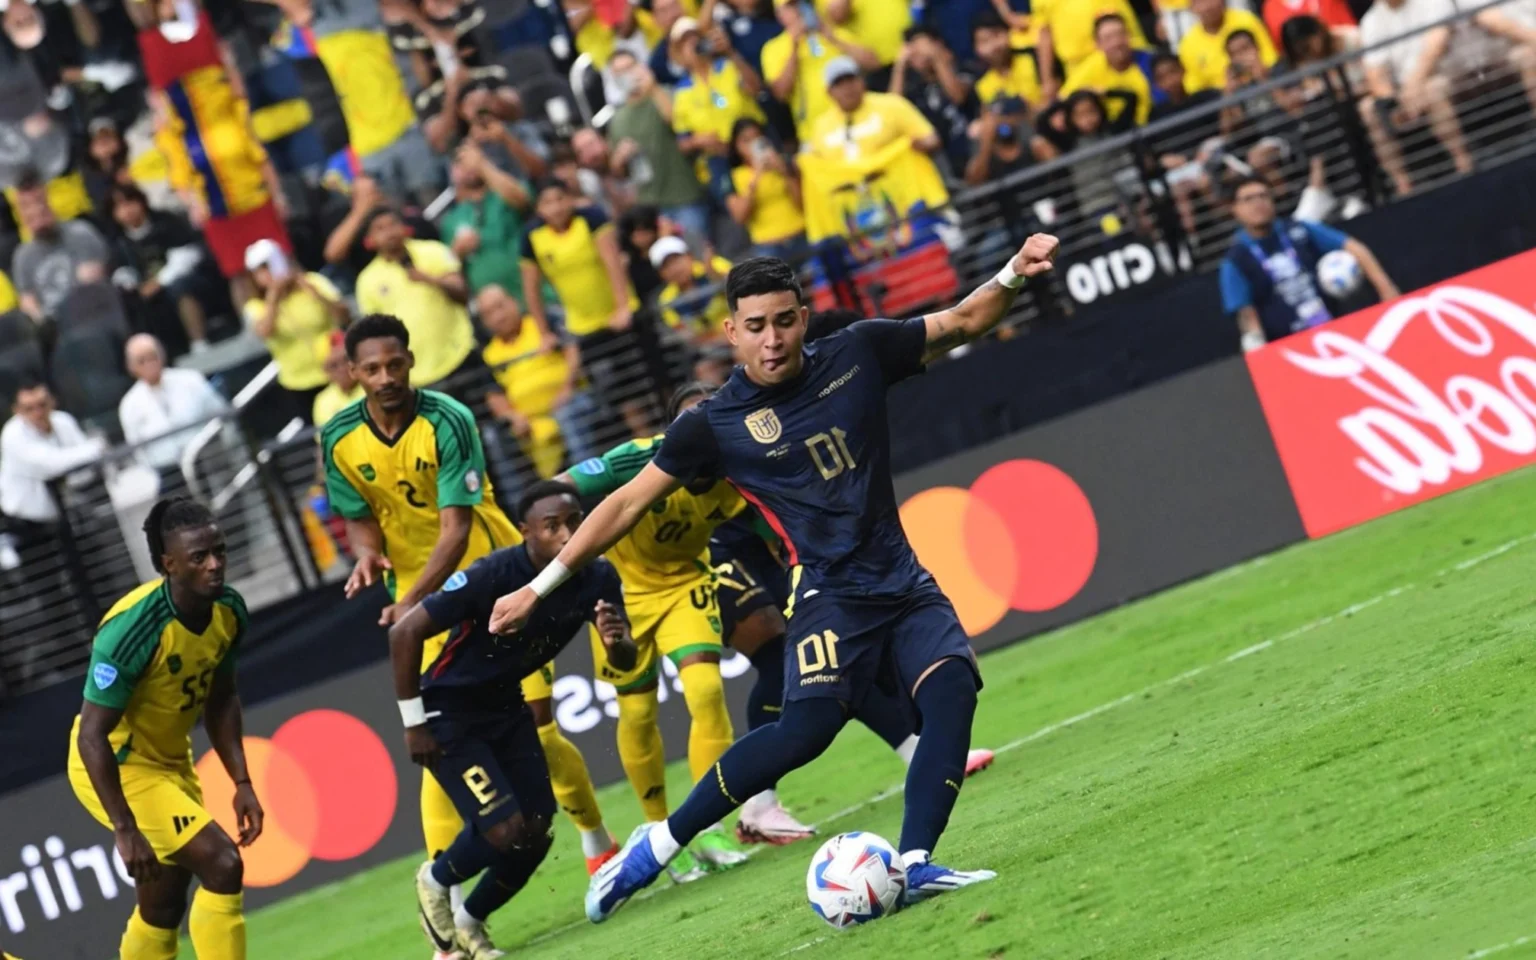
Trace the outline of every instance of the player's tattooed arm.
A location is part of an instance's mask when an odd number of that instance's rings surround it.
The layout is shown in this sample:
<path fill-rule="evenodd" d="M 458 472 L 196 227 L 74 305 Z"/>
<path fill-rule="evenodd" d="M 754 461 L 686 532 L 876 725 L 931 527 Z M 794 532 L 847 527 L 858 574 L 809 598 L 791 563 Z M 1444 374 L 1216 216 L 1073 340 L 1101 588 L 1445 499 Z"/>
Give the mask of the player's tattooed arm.
<path fill-rule="evenodd" d="M 243 743 L 243 716 L 233 671 L 220 670 L 215 672 L 205 706 L 204 725 L 211 743 L 236 789 L 233 801 L 238 827 L 238 844 L 246 848 L 261 835 L 264 821 L 264 812 L 255 794 L 247 766 Z"/>
<path fill-rule="evenodd" d="M 925 362 L 935 358 L 962 344 L 981 337 L 997 325 L 1012 305 L 1022 287 L 1007 287 L 997 278 L 993 278 L 974 291 L 953 308 L 925 316 L 926 338 Z M 1015 274 L 1026 279 L 1042 275 L 1050 270 L 1060 242 L 1053 235 L 1035 234 L 1029 237 L 1009 264 Z"/>
<path fill-rule="evenodd" d="M 110 735 L 122 717 L 123 710 L 86 701 L 82 704 L 77 749 L 95 792 L 114 829 L 116 848 L 130 877 L 137 883 L 158 877 L 160 869 L 159 862 L 147 839 L 140 830 L 123 793 L 118 763 L 110 744 Z"/>

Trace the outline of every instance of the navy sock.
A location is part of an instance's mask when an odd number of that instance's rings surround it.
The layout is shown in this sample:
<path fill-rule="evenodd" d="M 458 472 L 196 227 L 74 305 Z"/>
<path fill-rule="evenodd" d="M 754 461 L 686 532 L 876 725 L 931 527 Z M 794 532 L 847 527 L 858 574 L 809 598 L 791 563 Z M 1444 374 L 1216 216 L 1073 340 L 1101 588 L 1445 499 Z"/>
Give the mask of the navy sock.
<path fill-rule="evenodd" d="M 894 749 L 900 746 L 916 731 L 915 719 L 909 706 L 897 697 L 873 687 L 868 692 L 855 713 L 856 718 Z"/>
<path fill-rule="evenodd" d="M 749 731 L 776 722 L 782 711 L 783 695 L 785 641 L 782 634 L 767 642 L 749 658 L 756 672 L 756 681 L 748 696 L 746 716 Z"/>
<path fill-rule="evenodd" d="M 914 850 L 932 851 L 946 826 L 964 780 L 964 772 L 977 696 L 976 679 L 969 664 L 956 658 L 950 658 L 921 681 L 914 701 L 922 719 L 922 734 L 907 775 L 904 817 L 899 848 L 904 853 Z"/>
<path fill-rule="evenodd" d="M 827 749 L 845 722 L 843 703 L 830 699 L 812 699 L 787 702 L 778 722 L 758 728 L 733 744 L 667 820 L 672 837 L 683 846 L 704 830 L 718 822 L 753 795 L 776 784 L 782 776 L 811 762 Z"/>
<path fill-rule="evenodd" d="M 536 848 L 529 850 L 515 848 L 503 854 L 485 873 L 464 901 L 464 908 L 470 916 L 483 922 L 496 910 L 505 904 L 522 889 L 545 858 L 549 848 L 548 844 L 541 842 Z"/>
<path fill-rule="evenodd" d="M 501 855 L 492 845 L 470 827 L 466 826 L 447 849 L 435 859 L 432 870 L 433 878 L 445 888 L 466 882 L 490 867 L 500 859 Z"/>

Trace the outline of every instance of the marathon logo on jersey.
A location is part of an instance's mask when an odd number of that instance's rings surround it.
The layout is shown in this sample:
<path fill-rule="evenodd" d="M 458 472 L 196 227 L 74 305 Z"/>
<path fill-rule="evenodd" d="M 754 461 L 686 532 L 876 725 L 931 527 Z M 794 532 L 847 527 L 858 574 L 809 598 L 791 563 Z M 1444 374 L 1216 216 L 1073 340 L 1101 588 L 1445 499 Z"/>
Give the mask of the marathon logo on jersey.
<path fill-rule="evenodd" d="M 818 399 L 824 399 L 839 388 L 852 380 L 860 371 L 861 366 L 856 363 L 851 369 L 833 380 L 818 393 Z"/>
<path fill-rule="evenodd" d="M 98 689 L 104 690 L 112 686 L 118 677 L 118 671 L 116 667 L 107 663 L 98 663 L 92 670 L 92 679 Z"/>
<path fill-rule="evenodd" d="M 744 423 L 754 440 L 762 444 L 771 444 L 778 440 L 782 432 L 782 424 L 772 408 L 765 408 L 748 415 L 744 419 Z"/>

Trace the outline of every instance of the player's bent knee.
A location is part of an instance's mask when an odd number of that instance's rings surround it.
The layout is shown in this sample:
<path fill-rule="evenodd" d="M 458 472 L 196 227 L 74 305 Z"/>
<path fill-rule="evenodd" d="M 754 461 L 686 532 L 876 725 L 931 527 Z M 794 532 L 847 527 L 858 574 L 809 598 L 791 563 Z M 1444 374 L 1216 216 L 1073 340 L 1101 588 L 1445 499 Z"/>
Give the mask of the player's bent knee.
<path fill-rule="evenodd" d="M 237 848 L 231 843 L 226 843 L 205 862 L 205 867 L 198 875 L 203 886 L 213 893 L 222 894 L 231 894 L 240 892 L 243 887 L 243 860 Z"/>
<path fill-rule="evenodd" d="M 483 835 L 486 841 L 499 852 L 508 853 L 524 845 L 527 839 L 527 823 L 521 814 L 514 814 L 513 816 L 486 829 Z"/>

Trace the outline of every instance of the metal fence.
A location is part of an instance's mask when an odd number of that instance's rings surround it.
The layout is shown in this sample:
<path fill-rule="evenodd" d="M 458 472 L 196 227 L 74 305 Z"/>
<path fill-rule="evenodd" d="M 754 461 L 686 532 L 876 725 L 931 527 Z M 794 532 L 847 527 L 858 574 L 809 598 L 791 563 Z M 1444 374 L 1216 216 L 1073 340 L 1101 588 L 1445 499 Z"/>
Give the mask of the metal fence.
<path fill-rule="evenodd" d="M 1032 320 L 1069 317 L 1100 298 L 1129 289 L 1141 275 L 1172 275 L 1210 269 L 1221 259 L 1233 228 L 1228 209 L 1230 186 L 1237 178 L 1257 171 L 1276 185 L 1283 212 L 1337 220 L 1390 201 L 1404 176 L 1420 191 L 1462 174 L 1445 124 L 1402 118 L 1362 100 L 1359 52 L 1302 66 L 1222 100 L 1114 137 L 1093 139 L 1066 156 L 955 195 L 925 247 L 895 250 L 876 242 L 877 255 L 851 264 L 836 283 L 822 261 L 805 265 L 819 306 L 847 306 L 863 315 L 911 314 L 945 304 L 997 270 L 1031 231 L 1050 230 L 1064 241 L 1055 282 L 1029 286 L 998 336 L 1025 335 Z M 184 489 L 213 506 L 230 541 L 231 581 L 257 610 L 312 586 L 341 579 L 348 572 L 343 524 L 326 515 L 315 430 L 296 420 L 264 443 L 247 426 L 265 391 L 277 389 L 265 375 L 236 397 L 235 412 L 187 430 L 180 464 L 148 466 L 139 448 L 115 448 L 100 464 L 54 485 L 64 510 L 57 528 L 16 525 L 0 532 L 0 696 L 22 693 L 83 669 L 94 624 L 115 599 L 151 573 L 139 525 L 156 495 Z M 629 438 L 661 430 L 667 396 L 684 379 L 722 377 L 730 368 L 729 352 L 703 349 L 663 323 L 653 306 L 638 312 L 631 330 L 588 337 L 579 344 L 585 376 L 568 402 L 552 417 L 513 416 L 490 398 L 533 355 L 512 358 L 498 371 L 474 365 L 437 387 L 468 403 L 476 415 L 497 495 L 508 506 L 526 484 Z M 1536 150 L 1530 101 L 1511 58 L 1497 55 L 1480 63 L 1461 60 L 1447 87 L 1467 156 L 1481 169 Z M 1478 11 L 1468 11 L 1452 27 L 1461 32 Z M 1383 133 L 1392 137 L 1387 164 L 1380 151 Z M 1371 130 L 1373 116 L 1391 121 Z"/>

